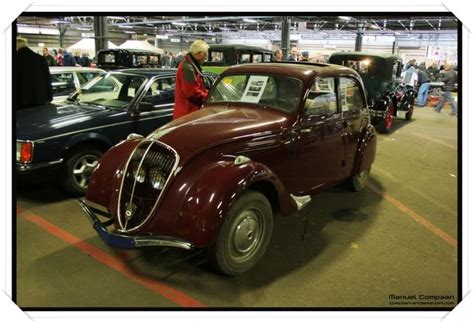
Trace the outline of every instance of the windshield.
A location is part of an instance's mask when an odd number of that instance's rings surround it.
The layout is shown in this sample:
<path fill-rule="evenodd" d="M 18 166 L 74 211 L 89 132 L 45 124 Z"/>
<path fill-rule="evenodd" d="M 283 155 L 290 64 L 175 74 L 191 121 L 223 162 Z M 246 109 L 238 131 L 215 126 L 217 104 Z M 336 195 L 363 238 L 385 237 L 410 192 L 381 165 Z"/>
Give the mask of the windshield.
<path fill-rule="evenodd" d="M 140 89 L 147 79 L 146 77 L 142 76 L 117 73 L 108 73 L 100 76 L 87 83 L 83 88 L 71 97 L 71 99 L 82 103 L 102 105 L 110 108 L 121 109 L 125 109 L 134 98 L 139 93 Z"/>
<path fill-rule="evenodd" d="M 303 84 L 300 80 L 284 76 L 270 75 L 247 75 L 231 75 L 220 79 L 218 84 L 213 89 L 208 98 L 208 103 L 220 103 L 237 102 L 252 103 L 258 105 L 275 108 L 287 112 L 292 112 L 297 108 L 301 95 Z"/>

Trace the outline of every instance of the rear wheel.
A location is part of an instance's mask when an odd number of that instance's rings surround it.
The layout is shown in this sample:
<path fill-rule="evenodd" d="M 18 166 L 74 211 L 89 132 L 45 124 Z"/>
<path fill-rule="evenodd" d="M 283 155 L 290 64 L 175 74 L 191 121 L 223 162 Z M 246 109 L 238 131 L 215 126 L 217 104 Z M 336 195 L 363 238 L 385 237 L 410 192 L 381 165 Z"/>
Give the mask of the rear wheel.
<path fill-rule="evenodd" d="M 88 187 L 89 179 L 98 163 L 102 153 L 99 149 L 93 146 L 81 146 L 70 153 L 67 158 L 64 165 L 64 178 L 63 185 L 66 191 L 75 196 L 79 196 L 84 195 Z"/>
<path fill-rule="evenodd" d="M 367 185 L 370 174 L 370 167 L 366 170 L 362 171 L 355 175 L 351 177 L 350 181 L 351 187 L 352 190 L 357 192 L 363 190 Z"/>
<path fill-rule="evenodd" d="M 381 133 L 388 133 L 392 126 L 393 120 L 393 108 L 391 104 L 387 109 L 386 111 L 385 118 L 381 119 L 379 123 L 378 124 L 378 128 L 377 130 Z"/>
<path fill-rule="evenodd" d="M 220 231 L 215 245 L 209 249 L 209 259 L 212 266 L 218 271 L 227 275 L 238 275 L 247 271 L 254 267 L 263 256 L 269 244 L 273 227 L 273 218 L 271 206 L 267 198 L 259 192 L 248 191 L 241 195 L 231 208 L 226 217 Z"/>
<path fill-rule="evenodd" d="M 413 105 L 410 105 L 407 112 L 405 114 L 405 120 L 409 121 L 410 120 L 412 119 L 413 111 L 414 110 Z"/>

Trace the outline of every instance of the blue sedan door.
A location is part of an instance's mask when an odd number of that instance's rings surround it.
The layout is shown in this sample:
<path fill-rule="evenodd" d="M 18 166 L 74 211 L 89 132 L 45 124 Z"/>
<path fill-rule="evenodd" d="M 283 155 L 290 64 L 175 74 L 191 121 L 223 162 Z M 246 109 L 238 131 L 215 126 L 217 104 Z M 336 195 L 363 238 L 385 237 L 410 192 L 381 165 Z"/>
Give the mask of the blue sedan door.
<path fill-rule="evenodd" d="M 149 83 L 142 98 L 137 103 L 134 110 L 131 112 L 131 116 L 135 121 L 133 123 L 132 132 L 146 136 L 153 131 L 172 120 L 174 104 L 174 95 L 176 79 L 175 76 L 157 77 Z"/>

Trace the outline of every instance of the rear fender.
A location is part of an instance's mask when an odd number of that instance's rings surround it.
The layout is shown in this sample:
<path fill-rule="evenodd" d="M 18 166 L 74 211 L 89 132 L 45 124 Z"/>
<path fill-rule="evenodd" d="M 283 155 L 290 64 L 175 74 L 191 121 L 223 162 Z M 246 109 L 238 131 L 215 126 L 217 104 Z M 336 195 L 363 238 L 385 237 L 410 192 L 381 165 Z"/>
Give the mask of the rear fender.
<path fill-rule="evenodd" d="M 376 132 L 374 126 L 370 124 L 366 127 L 364 132 L 363 132 L 360 140 L 358 146 L 356 153 L 356 157 L 354 161 L 352 175 L 358 174 L 362 171 L 369 169 L 375 159 L 376 149 Z"/>

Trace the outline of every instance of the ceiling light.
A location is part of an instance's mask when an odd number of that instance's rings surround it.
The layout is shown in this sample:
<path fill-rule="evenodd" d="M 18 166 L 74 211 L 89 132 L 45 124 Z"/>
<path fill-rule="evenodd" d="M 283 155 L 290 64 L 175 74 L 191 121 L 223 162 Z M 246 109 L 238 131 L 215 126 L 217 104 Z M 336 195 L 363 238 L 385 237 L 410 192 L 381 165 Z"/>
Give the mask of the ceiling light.
<path fill-rule="evenodd" d="M 118 25 L 119 28 L 125 28 L 132 29 L 133 27 L 134 26 L 124 25 Z"/>
<path fill-rule="evenodd" d="M 180 22 L 172 22 L 173 25 L 180 26 L 186 26 L 186 23 Z"/>
<path fill-rule="evenodd" d="M 127 20 L 123 17 L 117 16 L 107 16 L 107 18 L 119 20 Z"/>
<path fill-rule="evenodd" d="M 75 29 L 79 30 L 87 31 L 91 30 L 91 27 L 79 27 Z"/>
<path fill-rule="evenodd" d="M 134 31 L 124 31 L 124 33 L 133 34 L 137 33 Z"/>
<path fill-rule="evenodd" d="M 345 16 L 338 16 L 338 18 L 344 20 L 348 21 L 351 20 L 351 17 Z"/>
<path fill-rule="evenodd" d="M 253 23 L 257 23 L 258 21 L 254 19 L 244 18 L 243 20 L 244 22 Z"/>

